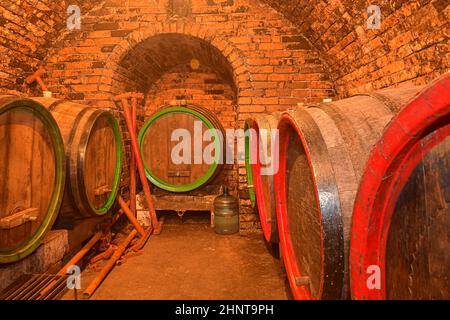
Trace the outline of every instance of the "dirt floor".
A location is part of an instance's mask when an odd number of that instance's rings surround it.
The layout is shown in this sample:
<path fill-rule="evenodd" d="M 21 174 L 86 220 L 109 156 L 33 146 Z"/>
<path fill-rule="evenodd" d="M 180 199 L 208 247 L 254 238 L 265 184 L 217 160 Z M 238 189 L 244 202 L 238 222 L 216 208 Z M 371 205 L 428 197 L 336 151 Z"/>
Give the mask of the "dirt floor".
<path fill-rule="evenodd" d="M 242 236 L 238 235 L 224 236 L 215 234 L 209 225 L 207 219 L 192 219 L 186 218 L 183 223 L 176 217 L 166 218 L 162 235 L 151 237 L 143 250 L 142 255 L 130 258 L 126 263 L 120 266 L 116 266 L 99 288 L 91 299 L 219 299 L 288 299 L 288 290 L 285 277 L 280 260 L 274 258 L 277 254 L 267 248 L 262 235 Z M 81 280 L 83 289 L 88 285 L 96 273 L 87 269 L 82 274 Z M 73 292 L 67 292 L 63 299 L 73 299 Z"/>

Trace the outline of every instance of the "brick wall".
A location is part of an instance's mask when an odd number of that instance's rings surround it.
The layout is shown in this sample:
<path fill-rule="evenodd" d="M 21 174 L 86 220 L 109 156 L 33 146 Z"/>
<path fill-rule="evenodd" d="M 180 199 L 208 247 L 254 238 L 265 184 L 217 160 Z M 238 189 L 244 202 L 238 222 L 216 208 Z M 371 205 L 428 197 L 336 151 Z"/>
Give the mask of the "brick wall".
<path fill-rule="evenodd" d="M 449 9 L 445 1 L 379 1 L 382 12 L 382 28 L 378 30 L 366 30 L 366 1 L 233 0 L 136 0 L 68 1 L 72 4 L 80 4 L 82 11 L 82 29 L 69 31 L 65 27 L 67 2 L 44 0 L 4 0 L 0 5 L 0 92 L 22 92 L 28 94 L 38 94 L 37 88 L 29 88 L 22 85 L 24 78 L 39 66 L 43 66 L 49 71 L 44 80 L 57 97 L 74 100 L 90 105 L 110 109 L 120 118 L 121 112 L 111 100 L 114 95 L 131 90 L 145 93 L 147 110 L 171 100 L 177 100 L 175 92 L 187 92 L 189 82 L 213 75 L 222 81 L 228 94 L 208 95 L 202 83 L 197 83 L 205 101 L 214 108 L 226 108 L 227 116 L 217 109 L 219 116 L 235 118 L 234 127 L 241 127 L 248 114 L 295 108 L 298 102 L 315 102 L 337 95 L 343 97 L 359 92 L 398 85 L 411 80 L 421 85 L 449 69 L 448 40 L 444 32 L 448 26 Z M 249 206 L 246 184 L 245 170 L 242 166 L 229 169 L 230 184 L 237 186 L 237 194 L 240 198 L 242 228 L 244 232 L 258 228 L 258 219 Z M 194 74 L 182 69 L 194 58 L 199 60 L 203 70 Z M 128 173 L 125 168 L 122 184 L 126 189 Z M 183 75 L 185 82 L 173 80 L 174 74 Z M 129 136 L 125 133 L 126 150 L 129 155 Z M 143 103 L 139 111 L 143 123 L 145 110 Z"/>
<path fill-rule="evenodd" d="M 149 93 L 152 87 L 173 68 L 196 57 L 203 65 L 222 77 L 235 92 L 236 127 L 241 127 L 247 115 L 254 112 L 268 112 L 295 107 L 298 102 L 315 102 L 334 95 L 334 89 L 316 51 L 311 48 L 308 42 L 289 21 L 269 6 L 256 1 L 243 0 L 227 1 L 195 0 L 187 11 L 174 13 L 167 1 L 118 1 L 108 0 L 82 17 L 82 30 L 66 33 L 49 52 L 43 63 L 49 71 L 47 81 L 51 89 L 59 97 L 80 100 L 88 104 L 106 108 L 116 109 L 110 98 L 123 91 L 134 90 Z M 229 183 L 236 186 L 241 205 L 241 226 L 244 233 L 258 228 L 258 218 L 249 206 L 244 168 L 235 167 L 227 174 L 234 180 Z M 178 89 L 183 87 L 180 83 Z"/>
<path fill-rule="evenodd" d="M 2 0 L 0 3 L 0 90 L 4 93 L 18 94 L 23 93 L 33 95 L 38 93 L 35 87 L 31 87 L 24 85 L 24 81 L 25 77 L 37 69 L 46 56 L 49 48 L 53 46 L 55 41 L 58 37 L 60 32 L 66 25 L 66 14 L 67 6 L 66 1 L 40 0 Z M 87 10 L 92 6 L 92 2 L 84 0 L 71 0 L 69 4 L 76 4 Z"/>
<path fill-rule="evenodd" d="M 399 85 L 407 81 L 423 85 L 447 71 L 450 66 L 448 34 L 450 7 L 447 0 L 422 0 L 418 1 L 404 0 L 382 0 L 378 1 L 360 0 L 325 1 L 321 0 L 302 1 L 298 0 L 263 0 L 281 12 L 298 27 L 299 31 L 309 39 L 314 47 L 318 49 L 327 66 L 339 96 L 344 97 L 357 93 Z M 378 4 L 381 10 L 381 28 L 369 30 L 367 26 L 367 7 L 371 4 Z"/>

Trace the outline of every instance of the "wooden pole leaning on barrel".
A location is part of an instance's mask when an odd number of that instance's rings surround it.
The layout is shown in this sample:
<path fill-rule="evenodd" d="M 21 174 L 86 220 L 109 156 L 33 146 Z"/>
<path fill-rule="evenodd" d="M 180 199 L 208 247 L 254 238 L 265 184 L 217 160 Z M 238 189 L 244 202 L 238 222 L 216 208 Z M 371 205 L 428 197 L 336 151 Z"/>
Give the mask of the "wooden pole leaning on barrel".
<path fill-rule="evenodd" d="M 122 138 L 119 125 L 113 114 L 108 111 L 68 101 L 49 98 L 32 98 L 48 109 L 56 120 L 63 136 L 65 147 L 68 178 L 65 197 L 61 214 L 85 217 L 104 215 L 110 210 L 114 203 L 119 189 L 122 166 Z"/>
<path fill-rule="evenodd" d="M 257 206 L 261 224 L 266 241 L 273 243 L 279 242 L 276 212 L 274 173 L 271 173 L 271 168 L 276 169 L 273 162 L 278 160 L 274 158 L 274 153 L 278 154 L 279 148 L 277 129 L 278 124 L 279 114 L 261 114 L 253 115 L 245 121 L 244 128 L 246 135 L 245 140 L 247 181 L 251 199 Z M 265 170 L 268 172 L 261 172 Z"/>
<path fill-rule="evenodd" d="M 383 135 L 370 154 L 355 202 L 351 235 L 350 263 L 352 299 L 450 299 L 450 203 L 450 77 L 448 73 L 429 85 L 398 114 L 389 125 Z"/>
<path fill-rule="evenodd" d="M 292 292 L 296 299 L 345 299 L 349 298 L 348 277 L 348 253 L 352 211 L 357 189 L 371 148 L 381 136 L 383 129 L 393 116 L 419 89 L 415 88 L 385 90 L 367 95 L 360 95 L 339 101 L 304 107 L 299 110 L 283 113 L 278 126 L 280 137 L 280 161 L 279 170 L 275 177 L 277 209 L 277 219 L 282 252 Z"/>
<path fill-rule="evenodd" d="M 65 177 L 64 146 L 60 131 L 52 115 L 40 104 L 29 99 L 25 99 L 12 96 L 0 96 L 0 263 L 8 263 L 17 261 L 31 254 L 40 244 L 43 238 L 52 227 L 58 213 L 63 196 Z"/>
<path fill-rule="evenodd" d="M 188 192 L 201 187 L 212 181 L 222 168 L 225 146 L 225 131 L 220 122 L 212 112 L 199 106 L 190 105 L 186 106 L 165 107 L 153 114 L 144 125 L 139 134 L 139 144 L 145 168 L 147 178 L 156 186 L 161 189 L 172 192 Z M 184 149 L 182 161 L 174 161 L 173 154 L 178 155 L 176 148 L 182 143 L 173 139 L 173 135 L 179 133 L 188 133 L 190 141 L 181 141 L 190 145 L 190 151 Z M 212 143 L 214 147 L 213 158 L 210 163 L 204 159 L 204 154 Z M 207 129 L 211 135 L 211 141 L 202 140 Z M 176 139 L 183 139 L 184 137 L 175 136 Z"/>

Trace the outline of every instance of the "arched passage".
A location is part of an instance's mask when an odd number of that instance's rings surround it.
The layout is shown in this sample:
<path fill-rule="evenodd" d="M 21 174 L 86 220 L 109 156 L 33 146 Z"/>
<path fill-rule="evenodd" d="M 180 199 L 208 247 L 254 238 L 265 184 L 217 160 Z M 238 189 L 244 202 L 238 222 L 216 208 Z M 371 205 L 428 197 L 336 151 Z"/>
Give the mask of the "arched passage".
<path fill-rule="evenodd" d="M 115 65 L 114 72 L 111 76 L 111 93 L 118 93 L 132 91 L 140 91 L 146 95 L 145 103 L 138 111 L 140 126 L 159 109 L 171 105 L 193 105 L 202 107 L 212 112 L 217 118 L 225 129 L 233 129 L 237 128 L 238 109 L 237 100 L 241 75 L 244 71 L 243 64 L 234 51 L 225 45 L 221 45 L 219 40 L 215 40 L 217 46 L 206 40 L 189 34 L 173 33 L 169 32 L 156 34 L 144 39 L 121 54 L 121 58 Z M 229 165 L 213 180 L 208 184 L 211 186 L 228 185 L 237 190 L 238 180 L 238 165 Z M 228 58 L 224 55 L 228 53 Z"/>
<path fill-rule="evenodd" d="M 99 84 L 105 84 L 109 88 L 103 87 L 104 91 L 108 91 L 112 93 L 120 92 L 121 88 L 116 85 L 121 82 L 120 77 L 128 76 L 125 67 L 133 58 L 137 58 L 134 63 L 145 62 L 136 54 L 148 49 L 157 54 L 151 60 L 157 63 L 162 62 L 155 57 L 162 57 L 167 62 L 159 67 L 166 70 L 179 65 L 182 60 L 187 61 L 189 55 L 195 58 L 200 59 L 204 66 L 213 66 L 215 70 L 226 76 L 229 81 L 233 83 L 236 93 L 242 88 L 249 88 L 250 77 L 243 53 L 230 42 L 220 36 L 214 31 L 210 30 L 199 24 L 179 22 L 162 25 L 156 25 L 151 28 L 137 30 L 129 34 L 126 38 L 116 45 L 104 67 L 104 71 Z M 163 50 L 164 46 L 169 46 L 170 54 Z M 165 58 L 172 57 L 172 62 Z M 182 49 L 178 53 L 176 49 Z M 139 80 L 140 85 L 144 83 Z"/>

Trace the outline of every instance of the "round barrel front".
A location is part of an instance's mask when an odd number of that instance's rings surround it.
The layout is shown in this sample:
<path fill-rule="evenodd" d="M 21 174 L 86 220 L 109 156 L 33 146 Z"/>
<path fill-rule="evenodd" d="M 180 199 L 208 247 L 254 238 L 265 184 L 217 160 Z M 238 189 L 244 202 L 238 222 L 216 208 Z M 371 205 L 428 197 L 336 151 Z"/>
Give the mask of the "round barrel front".
<path fill-rule="evenodd" d="M 79 214 L 83 216 L 104 215 L 110 210 L 114 203 L 119 189 L 122 164 L 122 138 L 118 123 L 113 114 L 108 111 L 102 110 L 71 102 L 46 98 L 35 98 L 47 107 L 57 121 L 63 135 L 68 169 L 68 194 L 65 198 L 67 211 L 72 211 L 72 207 L 76 207 Z"/>
<path fill-rule="evenodd" d="M 118 192 L 120 183 L 122 150 L 122 140 L 119 126 L 116 119 L 111 113 L 104 111 L 97 110 L 93 111 L 85 125 L 86 131 L 79 135 L 79 139 L 77 157 L 77 176 L 74 180 L 74 195 L 76 199 L 80 199 L 82 204 L 88 204 L 84 210 L 89 210 L 97 215 L 102 215 L 108 212 L 114 203 Z"/>
<path fill-rule="evenodd" d="M 278 114 L 273 115 L 255 115 L 245 121 L 245 130 L 246 134 L 245 141 L 247 182 L 248 180 L 250 197 L 252 204 L 257 206 L 261 224 L 266 241 L 274 243 L 279 243 L 276 212 L 275 193 L 274 176 L 278 168 L 278 157 L 279 149 L 277 125 L 278 123 Z"/>
<path fill-rule="evenodd" d="M 382 135 L 382 131 L 398 109 L 419 91 L 418 87 L 414 88 L 390 90 L 368 95 L 361 95 L 335 102 L 309 106 L 298 110 L 285 113 L 281 116 L 278 127 L 280 138 L 280 167 L 275 177 L 277 212 L 277 220 L 281 247 L 291 288 L 296 299 L 345 299 L 350 298 L 348 267 L 349 241 L 354 201 L 365 165 L 371 149 Z"/>
<path fill-rule="evenodd" d="M 327 267 L 327 278 L 334 282 L 338 287 L 337 291 L 341 290 L 344 271 L 342 223 L 337 190 L 332 172 L 332 168 L 328 158 L 325 142 L 321 136 L 302 132 L 299 126 L 303 123 L 307 126 L 309 121 L 315 130 L 319 130 L 305 113 L 305 119 L 301 119 L 301 112 L 297 115 L 283 115 L 280 121 L 280 165 L 279 172 L 276 176 L 278 213 L 278 222 L 280 242 L 286 269 L 291 288 L 295 299 L 319 299 L 324 298 L 323 289 L 324 271 Z M 319 192 L 327 196 L 327 203 L 321 207 Z M 309 141 L 317 146 L 312 150 L 303 145 L 303 141 Z M 328 214 L 328 219 L 323 227 L 322 216 Z M 319 173 L 317 166 L 322 161 Z M 334 271 L 329 269 L 334 263 Z M 327 231 L 327 240 L 323 237 Z M 335 294 L 335 298 L 339 298 L 339 294 Z"/>
<path fill-rule="evenodd" d="M 51 114 L 41 105 L 31 100 L 8 96 L 0 96 L 0 263 L 8 263 L 22 259 L 34 251 L 40 244 L 47 231 L 50 230 L 57 216 L 62 201 L 65 177 L 64 152 L 63 140 L 57 125 Z"/>
<path fill-rule="evenodd" d="M 434 82 L 402 110 L 390 124 L 369 158 L 354 207 L 350 259 L 352 296 L 356 299 L 450 299 L 450 244 L 448 236 L 450 232 L 450 123 L 450 77 L 447 75 Z"/>
<path fill-rule="evenodd" d="M 139 143 L 147 176 L 154 185 L 164 190 L 175 192 L 187 192 L 198 188 L 208 183 L 215 177 L 222 167 L 223 157 L 224 130 L 220 123 L 210 111 L 202 108 L 194 107 L 167 107 L 157 112 L 146 122 L 139 135 Z"/>

